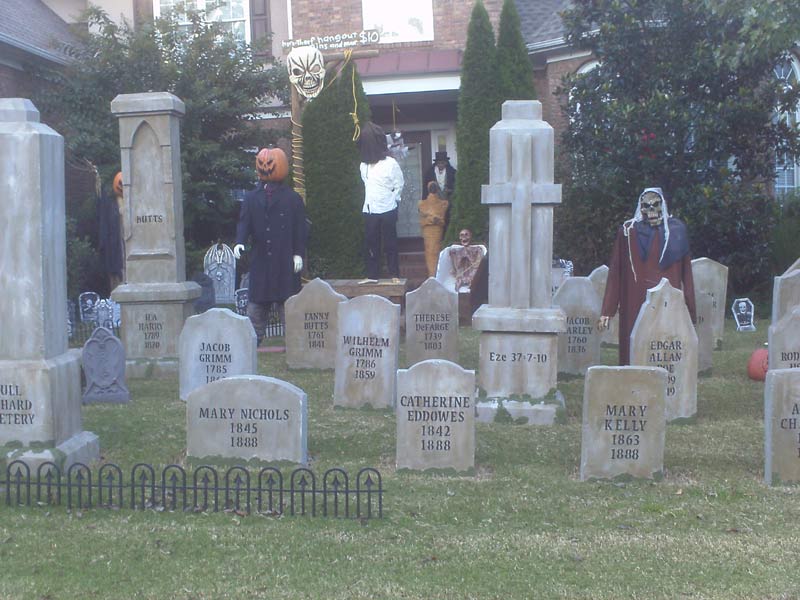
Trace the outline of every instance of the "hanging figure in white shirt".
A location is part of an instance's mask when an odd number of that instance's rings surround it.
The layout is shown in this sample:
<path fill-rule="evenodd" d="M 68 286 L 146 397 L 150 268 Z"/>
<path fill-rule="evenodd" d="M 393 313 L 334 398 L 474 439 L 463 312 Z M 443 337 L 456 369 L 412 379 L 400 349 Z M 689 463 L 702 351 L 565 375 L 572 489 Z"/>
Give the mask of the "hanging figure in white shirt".
<path fill-rule="evenodd" d="M 380 127 L 369 121 L 361 129 L 358 145 L 361 158 L 360 173 L 365 186 L 365 198 L 362 210 L 365 223 L 365 249 L 366 275 L 368 280 L 378 280 L 380 272 L 380 257 L 381 243 L 386 256 L 388 275 L 393 278 L 399 278 L 399 265 L 396 226 L 398 218 L 398 207 L 404 183 L 402 171 L 396 160 L 388 155 L 385 132 Z"/>

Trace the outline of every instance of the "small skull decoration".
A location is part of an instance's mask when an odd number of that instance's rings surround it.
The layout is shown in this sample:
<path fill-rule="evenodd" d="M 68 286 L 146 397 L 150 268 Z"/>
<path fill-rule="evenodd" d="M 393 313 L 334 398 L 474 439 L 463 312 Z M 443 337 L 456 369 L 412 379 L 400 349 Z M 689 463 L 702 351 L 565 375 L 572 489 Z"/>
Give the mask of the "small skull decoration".
<path fill-rule="evenodd" d="M 287 67 L 290 81 L 302 96 L 309 99 L 317 97 L 323 88 L 325 72 L 323 56 L 319 50 L 312 46 L 303 46 L 292 49 L 287 58 Z"/>

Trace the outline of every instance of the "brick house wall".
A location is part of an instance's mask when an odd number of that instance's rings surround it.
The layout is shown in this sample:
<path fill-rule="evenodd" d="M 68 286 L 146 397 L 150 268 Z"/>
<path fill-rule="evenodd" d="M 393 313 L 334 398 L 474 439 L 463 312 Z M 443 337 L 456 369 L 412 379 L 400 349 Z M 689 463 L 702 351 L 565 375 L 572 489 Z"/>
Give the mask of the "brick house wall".
<path fill-rule="evenodd" d="M 29 97 L 29 93 L 26 91 L 30 89 L 30 76 L 24 72 L 4 64 L 0 64 L 0 97 Z"/>

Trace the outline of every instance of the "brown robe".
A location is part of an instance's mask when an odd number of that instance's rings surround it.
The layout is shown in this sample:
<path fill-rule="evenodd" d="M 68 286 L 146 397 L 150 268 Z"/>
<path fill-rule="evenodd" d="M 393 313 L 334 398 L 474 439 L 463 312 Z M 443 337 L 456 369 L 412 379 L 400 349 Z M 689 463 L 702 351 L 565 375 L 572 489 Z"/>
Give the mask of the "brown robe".
<path fill-rule="evenodd" d="M 672 286 L 678 289 L 682 288 L 686 304 L 693 322 L 696 322 L 695 296 L 692 276 L 691 257 L 688 253 L 665 269 L 661 268 L 659 264 L 661 249 L 661 233 L 659 229 L 652 238 L 647 260 L 643 261 L 639 247 L 635 227 L 631 227 L 627 239 L 621 226 L 617 234 L 609 263 L 608 277 L 601 311 L 601 315 L 613 317 L 619 306 L 619 365 L 630 365 L 630 336 L 641 307 L 645 301 L 647 290 L 657 285 L 663 277 L 667 278 Z M 631 268 L 631 256 L 636 274 L 636 281 Z"/>

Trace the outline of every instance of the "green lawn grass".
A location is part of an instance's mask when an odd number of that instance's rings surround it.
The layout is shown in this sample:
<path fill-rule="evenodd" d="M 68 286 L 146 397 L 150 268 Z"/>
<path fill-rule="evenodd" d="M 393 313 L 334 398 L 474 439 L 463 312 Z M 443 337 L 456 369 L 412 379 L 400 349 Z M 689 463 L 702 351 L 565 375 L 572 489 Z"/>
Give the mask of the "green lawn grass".
<path fill-rule="evenodd" d="M 475 475 L 471 477 L 400 473 L 394 471 L 394 415 L 382 411 L 332 409 L 333 372 L 286 370 L 283 354 L 260 354 L 260 373 L 287 380 L 307 391 L 309 403 L 308 447 L 315 472 L 339 465 L 353 472 L 364 465 L 380 468 L 385 486 L 384 519 L 365 522 L 317 518 L 96 509 L 70 512 L 60 507 L 0 508 L 0 598 L 420 598 L 800 598 L 800 488 L 763 485 L 763 384 L 746 379 L 746 359 L 766 338 L 766 323 L 756 333 L 736 333 L 728 320 L 723 350 L 715 352 L 713 374 L 699 380 L 697 422 L 667 427 L 664 478 L 661 482 L 579 482 L 578 477 L 583 379 L 572 379 L 559 385 L 567 401 L 567 423 L 546 428 L 506 424 L 477 424 Z M 100 435 L 102 459 L 129 467 L 139 461 L 160 465 L 185 462 L 185 412 L 176 381 L 131 380 L 131 405 L 84 407 L 85 428 Z M 461 330 L 462 365 L 477 369 L 478 334 L 469 329 Z M 602 361 L 613 365 L 617 351 L 605 348 Z"/>

